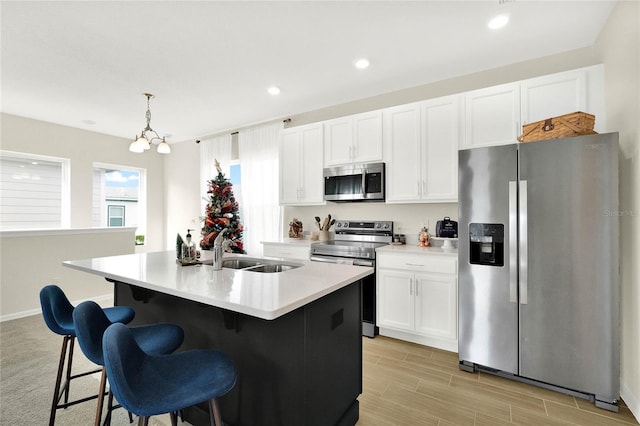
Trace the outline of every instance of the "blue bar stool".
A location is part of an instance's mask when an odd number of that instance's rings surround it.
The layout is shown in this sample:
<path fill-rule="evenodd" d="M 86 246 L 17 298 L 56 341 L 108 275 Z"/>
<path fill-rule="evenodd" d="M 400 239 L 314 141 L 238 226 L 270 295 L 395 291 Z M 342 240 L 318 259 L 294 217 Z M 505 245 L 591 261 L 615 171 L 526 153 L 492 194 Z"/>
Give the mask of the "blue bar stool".
<path fill-rule="evenodd" d="M 104 364 L 102 341 L 104 332 L 112 323 L 99 305 L 92 301 L 87 301 L 78 305 L 73 312 L 73 319 L 78 342 L 85 356 L 97 365 L 103 366 L 98 398 L 98 403 L 94 426 L 100 426 L 102 416 L 103 404 L 106 388 L 107 376 Z M 129 327 L 135 340 L 142 350 L 153 355 L 165 355 L 174 352 L 182 343 L 184 339 L 184 333 L 182 328 L 175 324 L 162 323 L 157 324 Z M 113 408 L 113 394 L 109 392 L 109 398 L 108 411 L 105 420 L 105 424 L 110 424 L 111 412 Z"/>
<path fill-rule="evenodd" d="M 223 426 L 217 399 L 226 394 L 234 387 L 237 375 L 234 365 L 224 353 L 216 350 L 191 350 L 163 356 L 151 355 L 143 351 L 135 339 L 131 330 L 122 324 L 113 324 L 105 332 L 103 338 L 104 360 L 112 391 L 119 403 L 129 411 L 140 416 L 138 426 L 147 426 L 150 416 L 171 413 L 172 424 L 176 425 L 176 411 L 208 400 L 211 426 Z"/>
<path fill-rule="evenodd" d="M 98 372 L 99 369 L 71 376 L 74 344 L 76 334 L 72 316 L 74 308 L 62 290 L 57 285 L 49 285 L 42 288 L 40 292 L 41 307 L 44 320 L 49 329 L 56 334 L 63 336 L 63 340 L 56 381 L 50 415 L 49 426 L 55 425 L 55 417 L 57 409 L 64 408 L 96 398 L 96 395 L 69 402 L 69 389 L 71 380 Z M 135 311 L 129 307 L 111 307 L 103 310 L 111 322 L 117 322 L 128 323 L 135 317 Z M 66 366 L 65 382 L 61 390 L 61 383 L 62 377 L 65 372 L 65 360 Z M 64 393 L 64 403 L 59 403 Z"/>

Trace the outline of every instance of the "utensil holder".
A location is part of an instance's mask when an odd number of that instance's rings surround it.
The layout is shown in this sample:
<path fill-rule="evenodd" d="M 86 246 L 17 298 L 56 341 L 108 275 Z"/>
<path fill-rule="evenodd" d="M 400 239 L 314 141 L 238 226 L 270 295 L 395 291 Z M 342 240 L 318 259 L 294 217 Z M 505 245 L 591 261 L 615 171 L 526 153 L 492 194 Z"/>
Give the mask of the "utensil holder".
<path fill-rule="evenodd" d="M 329 241 L 331 238 L 330 231 L 318 231 L 318 237 L 319 241 Z"/>

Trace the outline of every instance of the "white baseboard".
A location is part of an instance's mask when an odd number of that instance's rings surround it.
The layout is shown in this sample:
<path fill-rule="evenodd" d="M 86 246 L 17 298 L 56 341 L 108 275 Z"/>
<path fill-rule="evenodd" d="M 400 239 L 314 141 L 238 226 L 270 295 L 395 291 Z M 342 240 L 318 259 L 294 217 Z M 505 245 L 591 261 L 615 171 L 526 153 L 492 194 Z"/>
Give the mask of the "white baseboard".
<path fill-rule="evenodd" d="M 415 343 L 457 353 L 458 351 L 458 344 L 457 340 L 424 336 L 398 330 L 380 327 L 379 330 L 379 335 L 390 337 Z"/>
<path fill-rule="evenodd" d="M 620 395 L 636 419 L 636 420 L 640 422 L 640 401 L 637 396 L 633 394 L 629 388 L 621 379 L 620 384 Z"/>
<path fill-rule="evenodd" d="M 43 311 L 39 308 L 37 309 L 29 310 L 8 314 L 0 316 L 0 322 L 8 321 L 27 317 L 35 315 L 40 315 Z M 113 306 L 113 294 L 107 294 L 105 295 L 99 296 L 91 298 L 90 300 L 92 300 L 101 305 L 108 306 Z M 70 302 L 75 306 L 80 303 L 90 299 L 83 299 L 84 300 L 72 301 Z"/>

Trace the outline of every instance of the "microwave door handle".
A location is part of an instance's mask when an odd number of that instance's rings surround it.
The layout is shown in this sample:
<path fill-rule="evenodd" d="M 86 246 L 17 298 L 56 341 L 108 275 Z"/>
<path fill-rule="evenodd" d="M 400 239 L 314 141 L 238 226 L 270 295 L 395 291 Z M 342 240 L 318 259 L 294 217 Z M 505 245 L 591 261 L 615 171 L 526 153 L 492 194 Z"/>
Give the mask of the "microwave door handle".
<path fill-rule="evenodd" d="M 366 170 L 363 170 L 362 173 L 362 193 L 365 198 L 366 198 L 367 194 L 366 181 L 366 174 L 367 174 Z"/>

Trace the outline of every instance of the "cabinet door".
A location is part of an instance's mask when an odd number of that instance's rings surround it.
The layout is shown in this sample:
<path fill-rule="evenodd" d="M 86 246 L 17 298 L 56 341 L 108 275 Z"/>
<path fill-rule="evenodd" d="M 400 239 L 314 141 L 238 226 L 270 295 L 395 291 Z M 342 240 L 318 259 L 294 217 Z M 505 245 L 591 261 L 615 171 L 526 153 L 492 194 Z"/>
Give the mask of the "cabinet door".
<path fill-rule="evenodd" d="M 458 96 L 452 96 L 429 101 L 422 103 L 422 180 L 421 185 L 423 201 L 448 202 L 457 202 L 458 150 L 460 105 Z"/>
<path fill-rule="evenodd" d="M 456 280 L 454 277 L 443 275 L 417 274 L 415 278 L 415 301 L 416 305 L 415 310 L 415 331 L 422 334 L 437 337 L 457 339 L 457 291 Z"/>
<path fill-rule="evenodd" d="M 301 194 L 302 184 L 300 177 L 302 157 L 302 148 L 299 129 L 288 129 L 283 131 L 281 135 L 280 154 L 280 204 L 294 204 L 298 203 Z"/>
<path fill-rule="evenodd" d="M 384 121 L 384 160 L 386 164 L 386 202 L 394 202 L 417 201 L 421 198 L 420 190 L 421 174 L 420 104 L 416 103 L 385 109 L 383 113 Z"/>
<path fill-rule="evenodd" d="M 303 149 L 302 154 L 302 165 L 300 172 L 302 182 L 301 189 L 300 203 L 305 204 L 324 204 L 323 196 L 324 192 L 323 163 L 323 128 L 321 124 L 306 126 L 301 130 L 301 141 Z M 288 163 L 283 163 L 281 167 L 289 167 Z"/>
<path fill-rule="evenodd" d="M 517 142 L 517 137 L 521 131 L 520 124 L 520 93 L 519 84 L 507 84 L 469 92 L 465 94 L 465 148 L 484 146 L 498 145 Z"/>
<path fill-rule="evenodd" d="M 353 117 L 353 139 L 352 158 L 354 162 L 369 162 L 382 161 L 383 156 L 382 147 L 382 111 L 375 111 L 370 113 L 360 114 Z"/>
<path fill-rule="evenodd" d="M 377 274 L 377 284 L 378 288 L 377 305 L 377 317 L 379 326 L 412 331 L 413 327 L 414 317 L 413 274 L 392 270 L 378 269 Z"/>
<path fill-rule="evenodd" d="M 324 164 L 328 167 L 330 166 L 346 164 L 351 162 L 353 147 L 353 119 L 350 117 L 327 121 L 324 126 L 325 139 L 324 148 Z"/>
<path fill-rule="evenodd" d="M 578 111 L 588 112 L 586 108 L 586 70 L 575 70 L 527 80 L 521 82 L 522 117 L 521 122 L 525 124 Z"/>

